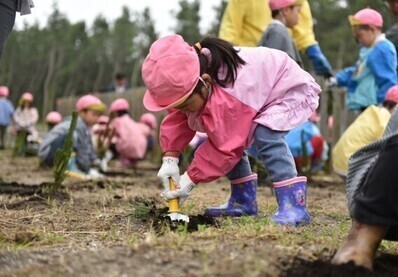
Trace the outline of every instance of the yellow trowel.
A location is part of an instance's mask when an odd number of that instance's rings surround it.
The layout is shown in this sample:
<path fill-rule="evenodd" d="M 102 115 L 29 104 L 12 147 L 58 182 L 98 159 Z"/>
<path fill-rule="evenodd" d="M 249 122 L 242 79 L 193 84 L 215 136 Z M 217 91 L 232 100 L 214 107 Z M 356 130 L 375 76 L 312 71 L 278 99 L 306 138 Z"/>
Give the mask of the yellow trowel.
<path fill-rule="evenodd" d="M 173 199 L 170 199 L 169 201 L 169 205 L 168 216 L 170 217 L 171 221 L 180 221 L 189 222 L 189 217 L 185 215 L 178 213 L 180 212 L 179 205 L 179 199 L 177 198 Z M 169 178 L 169 182 L 170 190 L 176 190 L 176 186 L 172 178 Z"/>

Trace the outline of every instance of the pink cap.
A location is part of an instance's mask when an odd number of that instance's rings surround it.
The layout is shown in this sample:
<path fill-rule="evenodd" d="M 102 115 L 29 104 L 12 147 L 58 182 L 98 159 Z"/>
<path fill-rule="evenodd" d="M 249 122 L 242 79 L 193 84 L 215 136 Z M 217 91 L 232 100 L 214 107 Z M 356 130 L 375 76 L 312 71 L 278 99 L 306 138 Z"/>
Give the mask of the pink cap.
<path fill-rule="evenodd" d="M 21 99 L 22 100 L 28 101 L 31 102 L 33 101 L 33 96 L 30 92 L 26 92 L 22 94 Z"/>
<path fill-rule="evenodd" d="M 105 115 L 101 115 L 98 120 L 98 124 L 99 123 L 105 124 L 109 122 L 109 117 Z"/>
<path fill-rule="evenodd" d="M 359 11 L 354 15 L 350 15 L 349 17 L 349 21 L 352 26 L 359 25 L 369 25 L 377 27 L 382 27 L 383 25 L 383 19 L 380 13 L 370 8 L 366 8 Z"/>
<path fill-rule="evenodd" d="M 320 118 L 316 111 L 314 111 L 311 115 L 308 120 L 312 122 L 316 123 L 320 121 Z"/>
<path fill-rule="evenodd" d="M 77 101 L 76 106 L 77 110 L 80 111 L 86 109 L 94 110 L 97 111 L 104 112 L 106 108 L 105 104 L 98 98 L 92 95 L 88 95 L 90 94 L 83 96 Z"/>
<path fill-rule="evenodd" d="M 53 112 L 49 112 L 46 117 L 45 120 L 48 123 L 55 123 L 57 124 L 61 122 L 62 120 L 62 115 L 59 113 L 55 111 L 51 111 Z"/>
<path fill-rule="evenodd" d="M 281 9 L 296 4 L 296 5 L 300 5 L 302 1 L 298 0 L 270 0 L 269 3 L 270 8 L 272 11 Z M 296 3 L 297 2 L 299 3 Z"/>
<path fill-rule="evenodd" d="M 158 111 L 174 107 L 186 100 L 193 91 L 199 80 L 200 68 L 199 59 L 195 49 L 186 43 L 180 35 L 171 35 L 159 39 L 152 44 L 150 51 L 145 60 L 142 67 L 142 76 L 147 89 L 143 101 L 145 108 L 151 111 Z"/>
<path fill-rule="evenodd" d="M 391 101 L 397 103 L 398 103 L 398 85 L 394 85 L 396 86 L 392 86 L 387 92 L 386 95 L 385 100 Z"/>
<path fill-rule="evenodd" d="M 0 86 L 0 96 L 4 97 L 8 97 L 9 93 L 9 91 L 8 87 L 4 86 Z"/>
<path fill-rule="evenodd" d="M 157 126 L 157 121 L 155 116 L 151 113 L 144 113 L 140 118 L 140 122 L 144 123 L 148 125 L 153 129 L 155 129 Z"/>
<path fill-rule="evenodd" d="M 114 112 L 124 110 L 129 110 L 129 104 L 127 100 L 123 98 L 121 98 L 114 100 L 111 104 L 110 108 L 110 112 Z"/>

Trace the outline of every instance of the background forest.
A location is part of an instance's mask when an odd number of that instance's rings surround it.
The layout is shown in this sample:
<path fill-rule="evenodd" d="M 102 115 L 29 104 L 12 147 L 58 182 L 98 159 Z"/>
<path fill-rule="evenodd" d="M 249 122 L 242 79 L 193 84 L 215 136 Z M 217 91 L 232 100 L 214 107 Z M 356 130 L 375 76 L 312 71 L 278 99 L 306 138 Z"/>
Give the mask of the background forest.
<path fill-rule="evenodd" d="M 25 91 L 32 91 L 36 98 L 35 103 L 42 115 L 54 108 L 55 98 L 105 90 L 112 80 L 112 76 L 117 72 L 126 72 L 130 78 L 130 82 L 133 87 L 142 86 L 140 68 L 142 62 L 148 51 L 150 44 L 159 36 L 154 27 L 154 21 L 148 8 L 141 15 L 123 6 L 122 16 L 113 22 L 106 21 L 102 16 L 97 17 L 92 26 L 87 26 L 83 21 L 73 24 L 54 5 L 52 13 L 44 27 L 36 25 L 26 26 L 21 30 L 14 30 L 7 41 L 0 66 L 0 84 L 8 86 L 12 92 L 10 99 L 15 103 L 21 94 Z M 322 48 L 335 70 L 340 69 L 351 64 L 357 59 L 358 47 L 352 35 L 347 16 L 367 6 L 374 8 L 383 14 L 386 27 L 390 26 L 395 20 L 382 0 L 309 0 L 312 10 L 316 37 Z M 223 1 L 220 6 L 215 7 L 217 16 L 212 19 L 205 19 L 212 21 L 211 28 L 204 33 L 200 33 L 199 24 L 202 19 L 199 17 L 200 0 L 189 1 L 185 0 L 179 0 L 179 10 L 174 11 L 177 21 L 175 32 L 183 35 L 186 40 L 192 43 L 198 42 L 203 35 L 217 35 L 221 17 L 227 1 Z"/>

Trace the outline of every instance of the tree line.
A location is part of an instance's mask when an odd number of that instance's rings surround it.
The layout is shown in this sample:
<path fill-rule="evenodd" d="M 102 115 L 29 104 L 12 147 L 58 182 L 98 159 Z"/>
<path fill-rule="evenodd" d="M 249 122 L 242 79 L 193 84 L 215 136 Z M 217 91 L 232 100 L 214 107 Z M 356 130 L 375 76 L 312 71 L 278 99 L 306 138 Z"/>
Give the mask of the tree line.
<path fill-rule="evenodd" d="M 126 7 L 122 7 L 122 15 L 111 22 L 99 15 L 90 27 L 84 22 L 71 23 L 55 4 L 45 26 L 41 27 L 37 24 L 26 25 L 20 30 L 14 30 L 7 40 L 0 65 L 0 84 L 9 86 L 11 93 L 10 97 L 14 104 L 24 91 L 31 91 L 35 96 L 35 102 L 40 112 L 44 114 L 53 109 L 56 98 L 106 90 L 116 72 L 123 72 L 127 74 L 133 87 L 142 86 L 140 67 L 152 42 L 159 37 L 154 25 L 154 20 L 148 8 L 142 13 L 137 13 Z M 309 0 L 313 12 L 315 36 L 335 70 L 351 64 L 357 59 L 358 49 L 347 19 L 348 15 L 368 6 L 378 10 L 384 15 L 385 26 L 391 25 L 394 20 L 383 1 L 375 0 Z M 224 0 L 214 8 L 216 17 L 202 19 L 199 14 L 201 0 L 179 0 L 179 9 L 173 12 L 177 22 L 173 31 L 182 35 L 189 43 L 195 43 L 206 35 L 217 35 L 222 15 L 228 1 Z M 200 20 L 210 20 L 210 28 L 202 33 L 199 27 Z M 307 62 L 306 68 L 311 69 Z"/>

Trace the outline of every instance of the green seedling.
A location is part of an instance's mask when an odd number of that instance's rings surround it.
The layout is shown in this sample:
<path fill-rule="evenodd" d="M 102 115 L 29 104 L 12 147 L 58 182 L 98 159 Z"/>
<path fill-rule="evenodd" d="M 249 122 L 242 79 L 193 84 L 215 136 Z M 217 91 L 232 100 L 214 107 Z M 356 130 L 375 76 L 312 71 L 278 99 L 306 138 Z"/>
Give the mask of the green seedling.
<path fill-rule="evenodd" d="M 48 190 L 51 195 L 58 191 L 62 184 L 65 179 L 68 175 L 66 171 L 69 160 L 71 155 L 73 151 L 73 134 L 75 130 L 77 122 L 78 116 L 77 111 L 72 111 L 72 117 L 71 124 L 66 138 L 64 144 L 61 148 L 56 151 L 55 157 L 54 166 L 52 170 L 54 179 L 54 182 L 48 186 Z"/>

